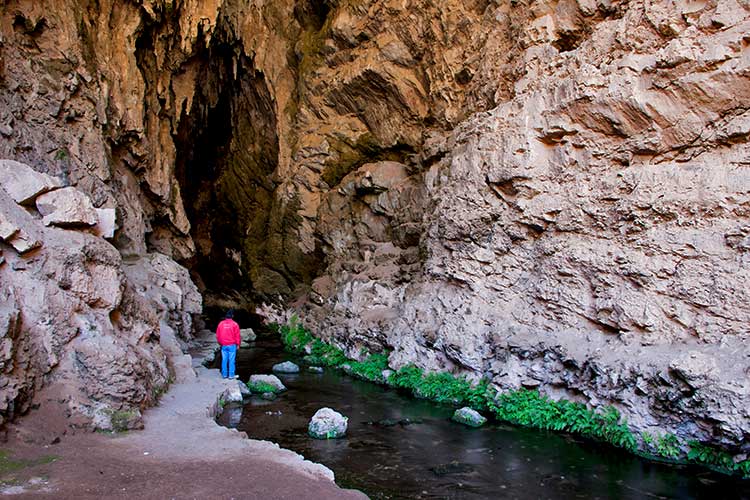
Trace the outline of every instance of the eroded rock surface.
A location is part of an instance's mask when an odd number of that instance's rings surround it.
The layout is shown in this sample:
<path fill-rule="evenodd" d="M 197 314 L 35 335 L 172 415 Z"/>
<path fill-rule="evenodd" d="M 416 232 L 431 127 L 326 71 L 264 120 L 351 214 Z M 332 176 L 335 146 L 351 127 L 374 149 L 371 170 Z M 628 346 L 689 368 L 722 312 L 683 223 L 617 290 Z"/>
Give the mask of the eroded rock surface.
<path fill-rule="evenodd" d="M 2 79 L 0 86 L 0 156 L 21 160 L 90 196 L 94 208 L 117 211 L 113 242 L 126 261 L 181 275 L 158 286 L 168 299 L 158 308 L 186 335 L 182 303 L 190 311 L 193 294 L 176 292 L 190 277 L 146 255 L 153 250 L 188 265 L 210 304 L 222 307 L 296 298 L 295 309 L 309 325 L 352 355 L 389 348 L 392 369 L 408 363 L 490 379 L 500 390 L 531 386 L 551 395 L 581 400 L 595 407 L 614 403 L 637 429 L 652 429 L 748 451 L 750 394 L 748 349 L 750 231 L 748 157 L 750 86 L 748 74 L 748 5 L 733 0 L 654 2 L 603 1 L 327 2 L 314 1 L 102 2 L 95 8 L 84 3 L 19 0 L 0 8 Z M 34 260 L 19 260 L 15 252 L 45 252 L 46 232 L 24 226 L 6 239 L 0 273 L 28 271 Z M 3 322 L 13 332 L 24 309 L 8 299 Z M 159 273 L 131 271 L 124 265 L 130 286 L 143 286 Z M 69 287 L 99 305 L 83 279 Z M 100 303 L 111 311 L 114 294 Z"/>
<path fill-rule="evenodd" d="M 57 407 L 56 411 L 69 416 L 72 425 L 121 430 L 141 426 L 141 409 L 153 403 L 167 385 L 170 375 L 167 356 L 160 343 L 159 318 L 177 325 L 184 325 L 154 306 L 166 303 L 164 291 L 151 290 L 159 285 L 151 283 L 139 290 L 125 276 L 121 254 L 111 244 L 80 227 L 65 229 L 47 225 L 46 215 L 57 212 L 35 212 L 17 204 L 0 181 L 0 208 L 4 258 L 8 261 L 0 267 L 0 334 L 2 383 L 0 387 L 0 424 L 27 412 L 32 404 Z M 186 315 L 200 312 L 200 297 L 195 291 L 194 303 L 176 305 L 175 309 Z M 56 204 L 43 198 L 75 188 L 61 188 L 36 198 L 37 206 L 44 207 Z M 182 317 L 186 329 L 190 332 L 190 318 Z M 173 280 L 179 275 L 173 268 L 168 276 Z M 35 199 L 19 197 L 33 206 Z M 159 256 L 178 268 L 177 264 L 165 257 Z M 33 246 L 18 245 L 33 240 Z"/>

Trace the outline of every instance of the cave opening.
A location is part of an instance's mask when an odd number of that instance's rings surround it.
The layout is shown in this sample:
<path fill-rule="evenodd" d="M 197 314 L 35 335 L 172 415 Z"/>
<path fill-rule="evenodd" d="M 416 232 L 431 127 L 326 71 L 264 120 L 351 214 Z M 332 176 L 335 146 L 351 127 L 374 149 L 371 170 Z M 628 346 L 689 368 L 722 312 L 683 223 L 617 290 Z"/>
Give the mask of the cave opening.
<path fill-rule="evenodd" d="M 185 262 L 204 296 L 207 310 L 232 304 L 240 308 L 258 298 L 258 281 L 263 281 L 270 258 L 268 245 L 269 221 L 276 184 L 272 177 L 278 165 L 279 147 L 277 120 L 274 103 L 263 73 L 256 70 L 253 60 L 230 35 L 228 30 L 219 29 L 214 33 L 208 46 L 199 47 L 194 62 L 200 67 L 191 106 L 183 105 L 178 127 L 174 137 L 176 149 L 175 173 L 181 190 L 184 206 L 191 225 L 191 234 L 196 246 L 195 255 Z"/>

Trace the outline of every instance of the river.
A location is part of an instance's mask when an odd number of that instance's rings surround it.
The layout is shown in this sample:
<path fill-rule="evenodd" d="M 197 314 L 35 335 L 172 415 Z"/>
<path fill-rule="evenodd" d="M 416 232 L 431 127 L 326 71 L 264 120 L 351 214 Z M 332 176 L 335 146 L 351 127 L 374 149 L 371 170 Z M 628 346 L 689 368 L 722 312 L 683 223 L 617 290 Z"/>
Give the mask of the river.
<path fill-rule="evenodd" d="M 574 436 L 492 423 L 476 430 L 449 421 L 455 407 L 418 400 L 398 391 L 355 379 L 333 370 L 320 374 L 308 373 L 302 364 L 301 374 L 277 374 L 288 388 L 276 401 L 266 401 L 254 396 L 243 405 L 229 406 L 218 419 L 221 425 L 245 431 L 251 438 L 269 440 L 333 469 L 338 485 L 361 490 L 375 499 L 426 498 L 519 498 L 523 499 L 600 498 L 710 498 L 715 499 L 750 498 L 750 481 L 734 478 L 693 466 L 676 466 L 647 461 L 611 447 Z M 301 361 L 284 351 L 278 339 L 266 336 L 259 339 L 252 348 L 240 350 L 237 364 L 239 377 L 245 382 L 253 373 L 271 373 L 271 365 L 286 360 Z M 344 439 L 323 441 L 312 439 L 307 434 L 308 419 L 319 409 L 328 406 L 349 417 L 348 433 Z"/>

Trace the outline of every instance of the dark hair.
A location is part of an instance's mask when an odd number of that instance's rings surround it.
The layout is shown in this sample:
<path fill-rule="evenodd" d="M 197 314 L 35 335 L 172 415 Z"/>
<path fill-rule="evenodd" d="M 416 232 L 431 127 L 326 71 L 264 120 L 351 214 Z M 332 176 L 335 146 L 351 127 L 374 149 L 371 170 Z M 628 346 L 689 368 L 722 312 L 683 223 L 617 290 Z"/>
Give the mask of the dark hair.
<path fill-rule="evenodd" d="M 234 311 L 233 309 L 229 309 L 226 313 L 225 318 L 228 319 L 232 319 L 234 316 Z"/>

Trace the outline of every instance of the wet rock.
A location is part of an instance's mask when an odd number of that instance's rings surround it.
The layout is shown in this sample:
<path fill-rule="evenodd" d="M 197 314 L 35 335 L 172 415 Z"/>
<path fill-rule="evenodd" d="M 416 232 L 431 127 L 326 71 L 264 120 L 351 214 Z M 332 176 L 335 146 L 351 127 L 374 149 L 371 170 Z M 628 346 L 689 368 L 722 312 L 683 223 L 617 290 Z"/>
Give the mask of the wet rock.
<path fill-rule="evenodd" d="M 308 369 L 309 372 L 313 373 L 317 373 L 319 374 L 324 373 L 324 368 L 317 366 L 309 366 Z"/>
<path fill-rule="evenodd" d="M 348 418 L 344 416 L 332 409 L 328 408 L 321 408 L 315 413 L 310 422 L 308 428 L 308 432 L 311 437 L 318 439 L 333 439 L 345 436 L 348 424 Z"/>
<path fill-rule="evenodd" d="M 247 386 L 252 392 L 267 392 L 266 388 L 271 387 L 273 388 L 273 392 L 281 392 L 286 390 L 286 388 L 281 381 L 274 375 L 255 374 L 250 376 Z"/>
<path fill-rule="evenodd" d="M 0 160 L 0 184 L 17 204 L 29 204 L 33 202 L 37 196 L 52 190 L 62 187 L 62 182 L 58 179 L 37 171 L 25 164 L 12 160 Z"/>
<path fill-rule="evenodd" d="M 294 363 L 290 361 L 286 361 L 281 363 L 276 364 L 272 367 L 272 371 L 280 373 L 297 373 L 300 371 L 299 366 Z"/>
<path fill-rule="evenodd" d="M 52 191 L 37 197 L 35 202 L 38 210 L 42 215 L 44 224 L 64 227 L 79 226 L 95 226 L 99 220 L 97 213 L 89 197 L 74 187 L 67 187 Z"/>
<path fill-rule="evenodd" d="M 480 427 L 486 423 L 487 419 L 473 409 L 468 407 L 463 407 L 463 408 L 456 410 L 451 418 L 453 421 L 472 427 Z"/>
<path fill-rule="evenodd" d="M 241 342 L 241 347 L 245 348 L 250 347 L 250 343 L 255 341 L 257 339 L 257 335 L 255 333 L 252 328 L 245 328 L 240 330 Z"/>
<path fill-rule="evenodd" d="M 238 380 L 237 382 L 238 382 L 239 389 L 243 398 L 245 397 L 249 397 L 252 395 L 252 391 L 247 387 L 246 383 L 242 383 L 244 382 Z"/>
<path fill-rule="evenodd" d="M 273 392 L 264 392 L 260 394 L 261 399 L 272 401 L 277 399 L 277 394 Z"/>
<path fill-rule="evenodd" d="M 231 384 L 230 380 L 230 387 L 224 390 L 220 398 L 226 403 L 243 402 L 243 397 L 242 391 L 240 388 L 241 383 L 235 384 Z"/>

